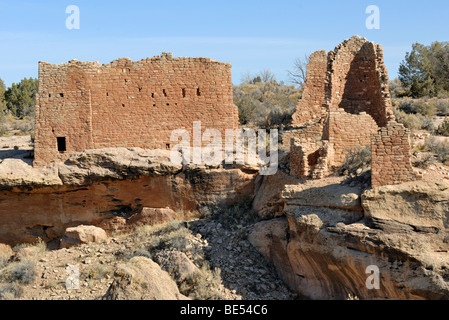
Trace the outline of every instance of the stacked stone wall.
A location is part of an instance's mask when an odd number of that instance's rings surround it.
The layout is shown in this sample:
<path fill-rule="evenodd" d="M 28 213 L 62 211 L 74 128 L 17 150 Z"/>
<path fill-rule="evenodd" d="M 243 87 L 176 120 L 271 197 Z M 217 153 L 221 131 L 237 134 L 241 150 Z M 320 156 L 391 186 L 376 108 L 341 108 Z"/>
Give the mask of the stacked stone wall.
<path fill-rule="evenodd" d="M 328 140 L 334 147 L 334 155 L 332 163 L 333 166 L 339 166 L 344 162 L 346 153 L 354 147 L 363 147 L 371 145 L 371 135 L 379 130 L 379 128 L 373 118 L 369 115 L 363 112 L 359 114 L 350 114 L 340 109 L 329 112 L 329 124 L 325 129 L 325 140 Z"/>
<path fill-rule="evenodd" d="M 327 55 L 325 51 L 317 51 L 311 55 L 307 67 L 306 81 L 304 84 L 304 90 L 295 112 L 292 117 L 292 126 L 300 126 L 306 123 L 320 118 L 322 114 L 325 95 L 325 81 L 327 66 Z"/>
<path fill-rule="evenodd" d="M 178 142 L 171 140 L 171 133 L 177 129 L 185 129 L 192 132 L 194 121 L 201 121 L 202 130 L 217 129 L 224 135 L 226 129 L 238 129 L 238 111 L 233 103 L 231 69 L 231 65 L 204 58 L 173 58 L 169 53 L 163 55 L 134 62 L 127 58 L 122 58 L 103 65 L 96 63 L 75 61 L 59 65 L 39 62 L 39 92 L 37 100 L 35 155 L 35 165 L 46 165 L 54 161 L 62 161 L 68 158 L 71 153 L 91 149 L 114 147 L 139 147 L 149 149 L 169 149 Z"/>
<path fill-rule="evenodd" d="M 385 127 L 380 129 L 378 133 L 372 136 L 372 186 L 377 187 L 385 185 L 395 185 L 415 180 L 420 178 L 414 172 L 411 162 L 409 132 L 403 125 L 395 122 L 391 122 Z"/>

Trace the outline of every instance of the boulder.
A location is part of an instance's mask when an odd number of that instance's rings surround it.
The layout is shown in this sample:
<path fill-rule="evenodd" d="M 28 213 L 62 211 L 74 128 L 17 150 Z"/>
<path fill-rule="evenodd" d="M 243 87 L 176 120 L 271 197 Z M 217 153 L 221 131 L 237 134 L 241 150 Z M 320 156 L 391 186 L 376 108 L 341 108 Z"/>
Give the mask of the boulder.
<path fill-rule="evenodd" d="M 320 207 L 335 208 L 356 211 L 362 211 L 361 200 L 361 193 L 360 189 L 356 187 L 344 186 L 340 184 L 333 184 L 321 186 L 316 186 L 312 183 L 308 184 L 294 185 L 287 185 L 282 192 L 282 198 L 286 204 L 294 206 L 303 206 Z"/>
<path fill-rule="evenodd" d="M 61 240 L 61 247 L 65 248 L 81 244 L 92 242 L 100 242 L 104 241 L 108 238 L 106 232 L 102 229 L 98 227 L 92 226 L 80 225 L 80 226 L 69 228 L 67 228 L 63 237 Z"/>
<path fill-rule="evenodd" d="M 294 279 L 291 279 L 294 275 L 287 252 L 288 238 L 288 220 L 284 217 L 274 219 L 260 222 L 252 226 L 248 235 L 248 239 L 253 246 L 261 253 L 263 257 L 275 267 L 281 279 L 287 284 L 294 283 Z"/>
<path fill-rule="evenodd" d="M 132 258 L 125 264 L 119 266 L 115 272 L 113 281 L 103 298 L 105 300 L 184 300 L 189 299 L 180 293 L 176 284 L 167 272 L 162 270 L 160 266 L 150 259 L 140 256 Z"/>
<path fill-rule="evenodd" d="M 288 223 L 285 217 L 259 222 L 252 226 L 249 233 L 248 238 L 249 242 L 268 260 L 273 263 L 271 254 L 274 248 L 273 246 L 275 242 L 279 247 L 276 249 L 285 250 L 287 245 L 287 241 Z"/>
<path fill-rule="evenodd" d="M 182 283 L 184 280 L 199 270 L 194 263 L 182 252 L 176 250 L 172 251 L 165 250 L 158 253 L 156 258 L 158 263 L 163 270 L 167 271 L 178 284 Z"/>
<path fill-rule="evenodd" d="M 394 224 L 395 230 L 403 231 L 414 230 L 427 233 L 438 233 L 443 230 L 442 235 L 449 227 L 449 182 L 443 180 L 433 182 L 425 181 L 413 182 L 392 186 L 385 186 L 366 191 L 362 197 L 362 203 L 366 217 L 371 220 L 376 227 L 384 230 Z"/>
<path fill-rule="evenodd" d="M 292 185 L 299 184 L 298 180 L 288 175 L 281 171 L 278 171 L 275 175 L 267 176 L 260 176 L 257 178 L 261 180 L 260 186 L 257 191 L 253 202 L 252 203 L 252 207 L 258 214 L 261 218 L 266 219 L 271 218 L 282 215 L 282 205 L 281 194 L 283 190 L 286 185 Z"/>

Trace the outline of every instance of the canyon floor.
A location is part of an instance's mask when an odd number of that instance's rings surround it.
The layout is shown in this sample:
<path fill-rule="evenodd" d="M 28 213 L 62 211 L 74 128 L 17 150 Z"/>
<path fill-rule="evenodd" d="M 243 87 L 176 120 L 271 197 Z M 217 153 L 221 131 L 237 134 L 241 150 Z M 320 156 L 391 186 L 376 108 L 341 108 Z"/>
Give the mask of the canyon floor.
<path fill-rule="evenodd" d="M 140 256 L 151 258 L 156 261 L 161 252 L 183 252 L 198 268 L 200 280 L 190 288 L 183 288 L 182 283 L 179 290 L 191 299 L 248 300 L 289 300 L 296 299 L 296 295 L 289 291 L 285 285 L 278 277 L 276 271 L 247 240 L 246 234 L 248 225 L 241 225 L 234 220 L 230 223 L 211 218 L 182 222 L 173 221 L 161 226 L 153 227 L 144 226 L 131 233 L 114 236 L 101 243 L 89 243 L 69 248 L 51 249 L 51 245 L 45 250 L 42 245 L 15 247 L 17 261 L 9 263 L 18 265 L 24 261 L 30 261 L 34 266 L 33 279 L 30 283 L 8 291 L 7 287 L 3 286 L 3 298 L 12 298 L 22 300 L 95 300 L 104 299 L 108 289 L 114 280 L 116 267 L 125 264 L 133 257 Z M 70 275 L 69 270 L 74 267 L 79 273 L 79 288 L 71 289 L 65 284 Z"/>

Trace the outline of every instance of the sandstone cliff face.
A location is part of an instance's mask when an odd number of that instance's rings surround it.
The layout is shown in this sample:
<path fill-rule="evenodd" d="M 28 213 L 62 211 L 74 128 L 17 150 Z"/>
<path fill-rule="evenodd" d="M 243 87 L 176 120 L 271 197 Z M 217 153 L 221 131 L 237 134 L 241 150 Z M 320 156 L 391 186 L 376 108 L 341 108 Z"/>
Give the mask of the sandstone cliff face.
<path fill-rule="evenodd" d="M 114 149 L 91 150 L 72 155 L 68 161 L 50 167 L 36 169 L 17 159 L 6 160 L 0 166 L 0 242 L 11 244 L 23 242 L 34 242 L 38 236 L 47 241 L 61 237 L 66 228 L 80 224 L 111 225 L 103 222 L 118 217 L 126 218 L 141 211 L 143 207 L 158 208 L 169 208 L 184 213 L 201 210 L 205 205 L 231 204 L 246 196 L 252 199 L 258 169 L 244 166 L 224 168 L 193 166 L 182 167 L 171 164 L 168 151 L 118 148 Z"/>
<path fill-rule="evenodd" d="M 427 181 L 415 182 L 404 184 L 399 188 L 395 186 L 386 186 L 367 191 L 363 196 L 363 204 L 366 217 L 373 221 L 373 224 L 382 229 L 385 229 L 385 225 L 395 225 L 399 228 L 410 230 L 432 233 L 444 233 L 449 227 L 449 183 L 443 180 L 431 183 Z"/>
<path fill-rule="evenodd" d="M 308 299 L 347 299 L 349 294 L 364 299 L 447 299 L 449 295 L 449 261 L 446 231 L 449 203 L 448 184 L 437 183 L 421 186 L 415 183 L 391 187 L 384 187 L 368 191 L 356 198 L 356 194 L 346 190 L 353 200 L 345 203 L 335 198 L 335 194 L 327 198 L 323 187 L 317 194 L 322 207 L 316 206 L 318 199 L 312 197 L 309 203 L 306 198 L 296 196 L 290 190 L 302 188 L 302 196 L 312 190 L 302 186 L 286 187 L 283 196 L 285 204 L 284 217 L 258 223 L 254 226 L 249 238 L 252 243 L 277 269 L 281 277 L 291 289 Z M 372 289 L 370 284 L 373 267 L 379 270 L 379 289 Z M 358 201 L 366 212 L 355 211 L 354 201 Z"/>

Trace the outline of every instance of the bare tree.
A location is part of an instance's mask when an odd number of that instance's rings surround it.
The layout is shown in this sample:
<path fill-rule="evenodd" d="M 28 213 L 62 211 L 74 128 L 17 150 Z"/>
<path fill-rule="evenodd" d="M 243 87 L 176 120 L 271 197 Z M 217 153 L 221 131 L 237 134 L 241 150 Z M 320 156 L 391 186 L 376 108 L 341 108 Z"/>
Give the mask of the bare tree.
<path fill-rule="evenodd" d="M 276 80 L 275 76 L 269 69 L 265 69 L 261 71 L 257 74 L 260 77 L 262 82 L 271 82 Z"/>
<path fill-rule="evenodd" d="M 294 62 L 294 67 L 292 71 L 288 71 L 288 75 L 291 83 L 298 86 L 302 88 L 306 80 L 307 70 L 307 66 L 310 60 L 310 56 L 306 54 L 305 55 L 303 59 L 299 58 L 297 58 Z"/>
<path fill-rule="evenodd" d="M 243 74 L 242 73 L 241 79 L 241 83 L 251 83 L 253 81 L 254 77 L 251 73 L 252 72 L 248 71 Z"/>

